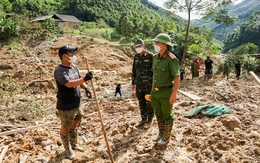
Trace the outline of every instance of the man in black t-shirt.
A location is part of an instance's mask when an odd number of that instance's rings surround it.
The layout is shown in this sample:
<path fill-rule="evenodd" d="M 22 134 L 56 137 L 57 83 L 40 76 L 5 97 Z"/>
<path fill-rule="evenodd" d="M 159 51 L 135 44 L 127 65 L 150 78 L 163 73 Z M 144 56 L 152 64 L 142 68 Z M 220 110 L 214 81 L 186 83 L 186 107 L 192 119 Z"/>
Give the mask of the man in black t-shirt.
<path fill-rule="evenodd" d="M 211 78 L 212 76 L 212 70 L 213 66 L 212 65 L 214 62 L 210 59 L 210 55 L 207 55 L 207 59 L 205 61 L 205 80 L 207 80 Z"/>
<path fill-rule="evenodd" d="M 82 113 L 80 109 L 80 105 L 81 93 L 80 87 L 88 91 L 89 91 L 85 82 L 93 78 L 92 72 L 88 72 L 85 77 L 82 78 L 79 73 L 78 67 L 74 64 L 76 61 L 75 51 L 79 48 L 76 47 L 70 47 L 66 45 L 59 48 L 59 56 L 61 60 L 61 64 L 57 67 L 54 72 L 54 76 L 57 86 L 58 90 L 57 95 L 57 107 L 61 121 L 60 135 L 64 146 L 65 152 L 66 157 L 73 160 L 76 156 L 72 149 L 78 150 L 80 151 L 84 151 L 84 148 L 80 147 L 77 142 L 77 130 L 76 128 L 82 117 Z"/>

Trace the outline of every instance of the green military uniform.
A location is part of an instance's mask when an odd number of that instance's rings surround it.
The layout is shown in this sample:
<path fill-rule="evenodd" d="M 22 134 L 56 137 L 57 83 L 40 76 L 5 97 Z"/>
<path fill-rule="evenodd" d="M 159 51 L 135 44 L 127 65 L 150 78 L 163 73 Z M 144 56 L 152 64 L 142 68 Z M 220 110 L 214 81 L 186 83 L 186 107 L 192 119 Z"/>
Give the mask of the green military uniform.
<path fill-rule="evenodd" d="M 230 68 L 230 67 L 229 63 L 230 65 L 229 61 L 225 61 L 223 65 L 223 73 L 224 77 L 227 76 L 227 80 L 229 78 Z"/>
<path fill-rule="evenodd" d="M 172 109 L 173 105 L 168 102 L 173 90 L 173 84 L 175 76 L 180 76 L 179 64 L 179 60 L 171 53 L 167 49 L 163 55 L 157 54 L 154 58 L 152 69 L 153 73 L 153 88 L 151 92 L 151 104 L 154 109 L 158 124 L 159 130 L 159 135 L 155 140 L 159 146 L 164 146 L 168 144 L 170 138 L 173 122 L 173 118 L 174 120 Z M 159 34 L 154 40 L 165 44 L 171 47 L 170 37 L 165 34 Z"/>
<path fill-rule="evenodd" d="M 132 70 L 132 85 L 136 85 L 136 96 L 139 102 L 140 112 L 142 120 L 147 121 L 147 119 L 151 121 L 154 116 L 154 111 L 151 105 L 150 101 L 145 101 L 145 96 L 146 94 L 150 94 L 152 86 L 152 77 L 153 75 L 151 70 L 153 61 L 153 54 L 147 51 L 141 56 L 139 53 L 135 54 L 134 59 Z"/>

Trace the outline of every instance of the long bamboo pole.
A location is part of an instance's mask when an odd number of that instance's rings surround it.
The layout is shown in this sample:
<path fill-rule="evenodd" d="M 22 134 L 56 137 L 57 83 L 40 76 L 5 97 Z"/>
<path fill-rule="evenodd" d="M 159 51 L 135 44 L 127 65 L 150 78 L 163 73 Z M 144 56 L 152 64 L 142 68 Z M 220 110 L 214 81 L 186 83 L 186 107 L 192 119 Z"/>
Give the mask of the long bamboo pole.
<path fill-rule="evenodd" d="M 109 156 L 111 162 L 114 163 L 113 157 L 111 152 L 107 137 L 105 129 L 103 122 L 103 119 L 100 111 L 99 104 L 98 104 L 96 92 L 95 92 L 93 80 L 91 78 L 91 84 L 95 100 L 96 106 L 98 113 L 100 121 L 102 127 L 102 131 L 104 136 L 107 148 Z M 84 59 L 86 63 L 87 70 L 90 71 L 87 58 L 85 56 Z"/>

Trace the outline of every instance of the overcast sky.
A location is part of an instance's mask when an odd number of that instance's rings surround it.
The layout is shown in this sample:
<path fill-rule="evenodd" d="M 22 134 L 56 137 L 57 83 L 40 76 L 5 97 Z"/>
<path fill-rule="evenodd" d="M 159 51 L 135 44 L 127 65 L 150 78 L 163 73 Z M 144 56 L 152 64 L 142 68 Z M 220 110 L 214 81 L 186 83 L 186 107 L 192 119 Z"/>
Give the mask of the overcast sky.
<path fill-rule="evenodd" d="M 151 2 L 157 5 L 158 6 L 163 7 L 164 2 L 168 1 L 166 0 L 148 0 Z M 187 19 L 188 15 L 187 13 L 175 13 L 178 15 L 184 18 L 185 19 Z M 191 19 L 199 19 L 198 15 L 195 15 L 191 14 Z M 241 2 L 242 1 L 244 0 L 236 0 L 236 3 L 234 4 L 237 4 Z"/>

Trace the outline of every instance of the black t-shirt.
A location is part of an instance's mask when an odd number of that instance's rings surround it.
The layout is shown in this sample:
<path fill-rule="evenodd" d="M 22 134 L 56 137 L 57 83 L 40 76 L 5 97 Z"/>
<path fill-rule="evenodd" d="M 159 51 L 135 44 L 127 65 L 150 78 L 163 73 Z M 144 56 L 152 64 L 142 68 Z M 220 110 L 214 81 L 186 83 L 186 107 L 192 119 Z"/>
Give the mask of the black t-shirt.
<path fill-rule="evenodd" d="M 59 110 L 70 110 L 76 108 L 78 108 L 80 105 L 81 92 L 80 91 L 80 86 L 75 87 L 71 88 L 68 88 L 68 87 L 64 85 L 71 80 L 79 79 L 80 77 L 80 75 L 77 67 L 75 66 L 77 65 L 72 65 L 72 67 L 66 67 L 62 65 L 60 65 L 55 69 L 54 73 L 54 77 L 57 85 L 58 90 L 57 95 L 57 104 L 56 108 Z"/>
<path fill-rule="evenodd" d="M 205 60 L 205 63 L 206 69 L 212 69 L 212 65 L 213 61 L 212 60 L 208 58 L 208 59 Z"/>
<path fill-rule="evenodd" d="M 236 70 L 241 70 L 241 63 L 236 63 L 235 66 Z"/>

